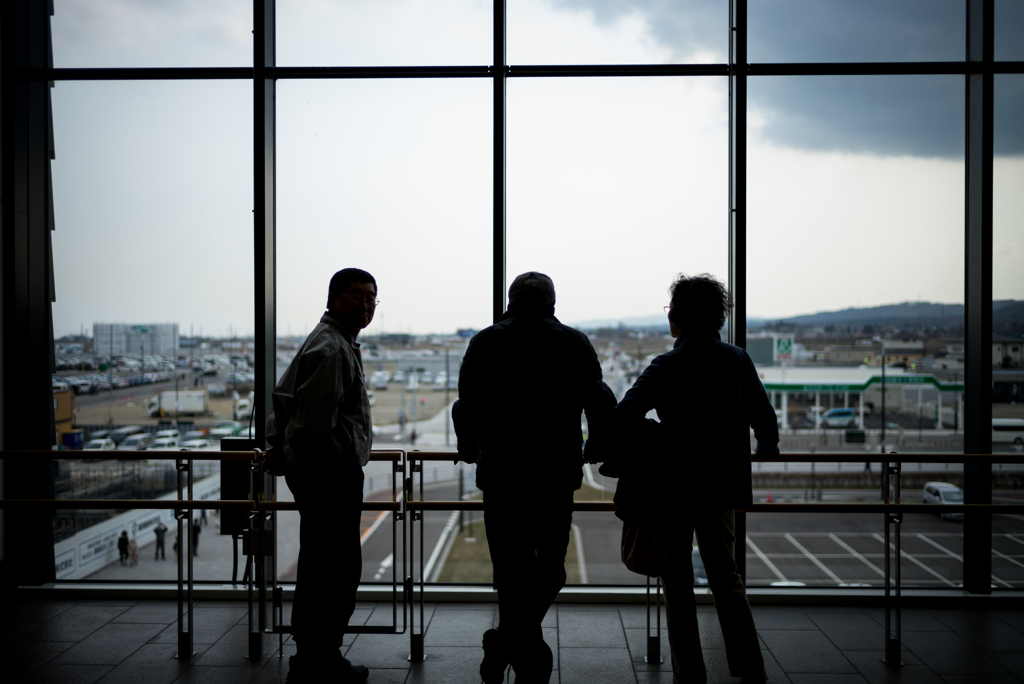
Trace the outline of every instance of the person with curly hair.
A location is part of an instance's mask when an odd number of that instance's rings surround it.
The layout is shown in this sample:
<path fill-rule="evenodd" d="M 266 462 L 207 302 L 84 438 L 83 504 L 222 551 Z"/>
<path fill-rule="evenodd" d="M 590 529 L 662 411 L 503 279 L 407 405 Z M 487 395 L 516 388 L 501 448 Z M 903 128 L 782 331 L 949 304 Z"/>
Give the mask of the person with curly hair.
<path fill-rule="evenodd" d="M 705 682 L 706 678 L 693 591 L 692 541 L 695 534 L 721 625 L 730 675 L 748 682 L 765 682 L 765 671 L 754 620 L 736 564 L 735 509 L 752 505 L 750 427 L 754 428 L 758 454 L 777 454 L 779 437 L 776 416 L 749 355 L 744 350 L 721 341 L 720 333 L 731 307 L 731 297 L 723 284 L 707 273 L 696 276 L 679 275 L 670 288 L 671 302 L 666 308 L 672 336 L 677 339 L 672 350 L 655 358 L 615 409 L 615 425 L 625 449 L 614 467 L 640 481 L 645 502 L 656 502 L 644 513 L 668 540 L 663 574 L 674 682 Z M 628 450 L 629 438 L 643 435 L 644 449 Z M 651 409 L 657 409 L 658 421 L 645 418 Z M 615 497 L 621 509 L 628 505 Z"/>

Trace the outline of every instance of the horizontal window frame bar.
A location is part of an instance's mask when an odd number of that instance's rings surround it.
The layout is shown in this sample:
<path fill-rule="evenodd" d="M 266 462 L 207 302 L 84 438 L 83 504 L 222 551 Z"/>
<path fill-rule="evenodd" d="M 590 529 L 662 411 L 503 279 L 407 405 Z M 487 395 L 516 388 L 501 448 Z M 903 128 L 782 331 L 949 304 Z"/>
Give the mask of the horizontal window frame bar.
<path fill-rule="evenodd" d="M 995 62 L 990 67 L 982 62 L 957 62 L 789 63 L 752 63 L 742 72 L 749 76 L 862 76 L 963 75 L 986 72 L 989 68 L 996 74 L 1024 74 L 1024 61 Z M 280 80 L 393 79 L 455 78 L 494 78 L 496 74 L 493 66 L 394 66 L 326 67 L 292 66 L 265 69 L 265 78 Z M 256 71 L 251 67 L 130 67 L 126 68 L 55 68 L 43 70 L 30 70 L 29 75 L 37 80 L 58 81 L 224 80 L 252 80 Z M 509 65 L 501 76 L 514 78 L 715 76 L 726 77 L 730 73 L 728 64 L 630 64 L 624 65 Z"/>

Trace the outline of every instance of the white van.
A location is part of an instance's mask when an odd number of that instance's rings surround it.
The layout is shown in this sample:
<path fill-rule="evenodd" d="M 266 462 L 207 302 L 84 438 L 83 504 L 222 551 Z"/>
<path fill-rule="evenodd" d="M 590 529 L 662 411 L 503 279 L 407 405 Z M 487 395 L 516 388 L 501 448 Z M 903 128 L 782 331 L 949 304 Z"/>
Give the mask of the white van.
<path fill-rule="evenodd" d="M 992 440 L 993 444 L 1002 443 L 1011 443 L 1015 445 L 1024 445 L 1024 419 L 1018 418 L 992 418 Z"/>

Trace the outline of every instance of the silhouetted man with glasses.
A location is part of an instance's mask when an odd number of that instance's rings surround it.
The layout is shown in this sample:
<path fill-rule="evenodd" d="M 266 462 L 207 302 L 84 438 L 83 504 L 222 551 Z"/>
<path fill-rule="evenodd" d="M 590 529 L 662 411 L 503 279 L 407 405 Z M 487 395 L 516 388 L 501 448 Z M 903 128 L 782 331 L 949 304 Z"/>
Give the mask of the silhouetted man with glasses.
<path fill-rule="evenodd" d="M 371 323 L 377 302 L 377 287 L 372 274 L 350 267 L 336 273 L 330 282 L 326 312 L 300 348 L 273 392 L 273 411 L 268 422 L 267 440 L 275 452 L 271 461 L 276 472 L 283 470 L 300 512 L 300 546 L 297 581 L 292 611 L 292 624 L 297 653 L 289 662 L 288 684 L 329 681 L 346 683 L 367 681 L 368 668 L 352 665 L 339 651 L 354 606 L 362 567 L 360 528 L 364 465 L 368 462 L 372 441 L 370 412 L 357 334 Z"/>
<path fill-rule="evenodd" d="M 533 271 L 517 277 L 510 286 L 508 311 L 493 325 L 473 336 L 461 365 L 459 380 L 459 400 L 452 409 L 461 460 L 477 463 L 476 483 L 484 492 L 485 527 L 499 602 L 499 628 L 483 634 L 484 659 L 479 671 L 485 684 L 497 684 L 511 662 L 519 684 L 548 683 L 552 670 L 552 652 L 543 639 L 541 621 L 567 579 L 564 566 L 572 517 L 573 493 L 582 483 L 582 411 L 586 411 L 590 436 L 586 444 L 588 459 L 601 460 L 594 448 L 600 448 L 615 404 L 613 392 L 602 382 L 602 372 L 593 346 L 584 334 L 560 323 L 554 316 L 555 292 L 550 277 Z"/>

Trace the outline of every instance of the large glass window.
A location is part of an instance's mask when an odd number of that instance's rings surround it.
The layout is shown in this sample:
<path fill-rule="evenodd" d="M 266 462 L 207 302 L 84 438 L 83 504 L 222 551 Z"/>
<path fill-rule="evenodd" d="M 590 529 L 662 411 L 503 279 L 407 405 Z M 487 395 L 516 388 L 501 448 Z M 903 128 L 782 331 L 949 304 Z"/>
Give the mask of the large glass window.
<path fill-rule="evenodd" d="M 1024 443 L 1024 302 L 1024 277 L 1020 267 L 1024 253 L 1024 140 L 1019 123 L 1024 115 L 1024 75 L 1009 74 L 995 76 L 995 111 L 993 189 L 993 350 L 992 433 L 994 453 L 1019 454 Z M 1018 516 L 1002 515 L 993 518 L 992 562 L 993 576 L 1016 587 L 1021 587 L 1020 570 L 1024 562 L 1024 528 Z M 993 503 L 1014 503 L 1018 501 L 1019 482 L 1024 476 L 1021 465 L 997 464 L 993 466 Z"/>
<path fill-rule="evenodd" d="M 61 82 L 52 90 L 56 158 L 52 161 L 55 222 L 53 249 L 56 300 L 52 306 L 58 365 L 55 386 L 62 382 L 74 396 L 75 413 L 57 427 L 61 442 L 78 437 L 86 448 L 79 459 L 59 461 L 55 484 L 60 498 L 160 498 L 176 490 L 174 462 L 145 459 L 145 449 L 175 450 L 187 445 L 198 451 L 217 448 L 216 421 L 235 420 L 237 403 L 256 383 L 251 373 L 253 321 L 252 160 L 251 86 L 245 82 L 174 82 Z M 151 554 L 157 518 L 170 528 L 165 547 L 169 555 L 177 529 L 169 511 L 63 511 L 54 522 L 59 552 L 78 554 L 72 577 L 96 574 L 118 555 L 106 548 L 103 536 L 124 530 Z M 219 493 L 219 464 L 201 460 L 196 467 L 197 491 L 212 499 Z M 134 579 L 172 579 L 176 572 L 150 563 L 132 569 Z M 196 567 L 198 579 L 227 579 L 212 576 Z"/>
<path fill-rule="evenodd" d="M 947 351 L 950 338 L 962 337 L 964 272 L 963 231 L 964 193 L 963 80 L 959 76 L 893 77 L 764 77 L 750 82 L 748 260 L 749 295 L 747 343 L 780 415 L 783 452 L 840 451 L 932 451 L 962 453 L 962 431 L 957 428 L 959 404 L 951 385 L 962 380 L 962 368 Z M 752 582 L 799 582 L 813 586 L 880 585 L 884 538 L 874 516 L 750 516 L 747 561 Z M 806 464 L 755 464 L 755 501 L 872 500 L 880 498 L 880 465 L 818 463 L 814 474 Z M 925 570 L 911 561 L 903 579 L 909 584 L 958 583 L 960 568 L 933 565 L 927 541 L 918 540 Z M 903 501 L 919 500 L 926 481 L 963 478 L 940 463 L 904 466 Z M 958 537 L 952 546 L 961 546 L 959 527 L 908 514 L 903 525 L 904 535 Z"/>
<path fill-rule="evenodd" d="M 323 313 L 330 274 L 353 265 L 375 274 L 381 303 L 362 341 L 378 447 L 454 450 L 449 412 L 467 339 L 492 321 L 494 256 L 505 259 L 506 281 L 529 269 L 550 274 L 558 291 L 557 316 L 591 335 L 609 384 L 620 398 L 651 359 L 671 347 L 662 310 L 671 280 L 679 272 L 729 278 L 729 85 L 723 76 L 593 76 L 604 65 L 724 64 L 728 60 L 729 3 L 722 0 L 613 3 L 594 0 L 531 0 L 507 4 L 506 128 L 495 129 L 491 78 L 279 80 L 276 92 L 276 302 L 278 375 Z M 746 339 L 779 416 L 783 452 L 963 453 L 965 87 L 963 75 L 765 76 L 749 79 L 747 165 Z M 253 175 L 252 82 L 189 81 L 57 83 L 54 89 L 54 330 L 59 368 L 53 386 L 76 394 L 75 410 L 55 409 L 85 441 L 109 439 L 102 431 L 136 424 L 144 436 L 171 429 L 198 451 L 217 448 L 221 437 L 250 435 L 254 320 Z M 492 2 L 319 2 L 277 1 L 277 63 L 287 66 L 483 66 L 494 61 Z M 966 0 L 863 1 L 767 0 L 748 4 L 750 63 L 801 63 L 818 75 L 830 62 L 964 62 Z M 54 67 L 231 67 L 252 63 L 252 4 L 243 1 L 154 3 L 56 1 L 52 25 Z M 1024 390 L 1021 298 L 1024 83 L 1019 73 L 996 76 L 993 290 L 993 416 L 1013 420 Z M 749 515 L 746 554 L 750 584 L 881 585 L 883 541 L 878 515 L 797 516 Z M 934 501 L 940 515 L 905 517 L 905 584 L 956 588 L 963 580 L 963 533 L 952 507 L 964 477 L 957 464 L 914 462 L 903 466 L 903 501 Z M 881 482 L 877 464 L 755 464 L 755 501 L 878 501 Z M 171 466 L 125 451 L 91 452 L 60 464 L 57 480 L 60 496 L 162 496 L 174 487 Z M 490 571 L 480 515 L 428 512 L 426 542 L 429 581 L 486 582 Z M 152 552 L 154 517 L 65 511 L 55 521 L 59 564 L 78 553 L 72 577 L 113 553 L 120 524 Z M 618 560 L 617 519 L 603 512 L 575 516 L 568 561 L 570 583 L 638 583 Z M 428 499 L 478 498 L 473 468 L 445 460 L 425 464 Z M 1019 587 L 1019 527 L 1007 516 L 994 522 L 993 584 Z M 378 529 L 388 516 L 367 513 L 364 580 L 388 581 L 400 561 Z M 1021 3 L 998 0 L 996 6 L 996 60 L 1020 60 Z M 230 580 L 203 552 L 230 546 L 210 510 L 197 557 L 196 579 Z M 297 515 L 280 514 L 279 578 L 295 579 Z M 588 77 L 518 78 L 514 65 L 589 65 Z M 172 579 L 171 566 L 121 567 L 114 554 L 104 571 L 109 579 Z M 374 462 L 367 467 L 366 499 L 390 498 L 391 464 Z M 616 484 L 589 467 L 578 500 L 609 501 Z M 505 243 L 494 244 L 494 172 L 505 170 Z M 204 460 L 198 467 L 201 497 L 219 496 L 218 464 Z M 1020 467 L 996 468 L 996 501 L 1007 500 Z M 164 514 L 168 552 L 177 526 Z M 1017 445 L 997 439 L 996 451 L 1016 454 Z M 94 534 L 81 546 L 74 536 L 92 526 Z M 504 135 L 505 159 L 492 157 Z"/>

